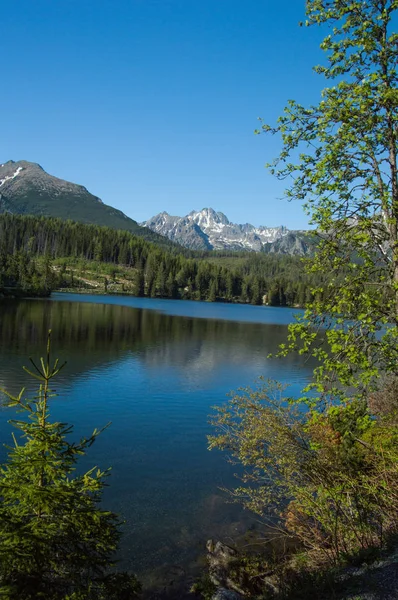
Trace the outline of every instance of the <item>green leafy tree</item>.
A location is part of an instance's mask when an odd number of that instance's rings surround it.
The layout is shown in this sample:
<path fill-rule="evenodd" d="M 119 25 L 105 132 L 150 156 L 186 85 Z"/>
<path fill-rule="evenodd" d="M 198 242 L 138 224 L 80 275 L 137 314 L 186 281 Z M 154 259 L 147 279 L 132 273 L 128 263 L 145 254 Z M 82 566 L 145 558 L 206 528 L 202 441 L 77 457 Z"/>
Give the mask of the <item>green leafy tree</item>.
<path fill-rule="evenodd" d="M 327 65 L 314 67 L 331 85 L 323 90 L 319 105 L 306 107 L 291 100 L 274 128 L 263 123 L 262 130 L 267 133 L 280 134 L 283 143 L 282 152 L 269 168 L 281 179 L 292 178 L 292 184 L 287 191 L 287 198 L 303 200 L 320 237 L 319 249 L 307 268 L 315 275 L 328 274 L 325 284 L 313 288 L 313 298 L 303 319 L 290 328 L 290 348 L 313 353 L 320 361 L 314 385 L 319 392 L 342 399 L 345 386 L 353 386 L 361 393 L 377 382 L 378 372 L 385 371 L 398 374 L 398 182 L 397 174 L 398 92 L 397 86 L 398 34 L 394 32 L 398 11 L 397 0 L 326 0 L 307 0 L 307 24 L 328 27 L 328 32 L 321 45 L 327 56 Z M 314 329 L 321 330 L 332 352 L 321 349 Z"/>
<path fill-rule="evenodd" d="M 397 143 L 398 128 L 398 35 L 395 31 L 398 13 L 398 0 L 306 0 L 307 26 L 318 25 L 329 30 L 321 45 L 327 56 L 327 65 L 314 68 L 332 84 L 324 89 L 319 105 L 305 107 L 291 100 L 274 128 L 264 123 L 261 131 L 282 136 L 282 152 L 269 168 L 282 180 L 292 179 L 287 198 L 303 200 L 319 235 L 317 251 L 307 264 L 309 286 L 300 283 L 298 296 L 310 300 L 304 316 L 290 326 L 288 342 L 280 348 L 282 356 L 292 350 L 311 354 L 320 361 L 301 404 L 284 397 L 281 388 L 268 387 L 241 392 L 217 411 L 213 421 L 217 431 L 210 439 L 210 447 L 223 449 L 244 468 L 242 485 L 231 493 L 252 510 L 278 524 L 277 533 L 294 536 L 312 559 L 335 563 L 352 554 L 384 543 L 385 535 L 397 533 L 398 445 L 397 429 L 398 383 L 398 198 Z M 279 278 L 267 282 L 270 303 L 285 303 L 285 285 Z"/>
<path fill-rule="evenodd" d="M 77 461 L 95 441 L 101 431 L 95 430 L 91 436 L 78 442 L 68 441 L 73 428 L 68 424 L 50 421 L 49 400 L 55 395 L 50 388 L 51 381 L 64 366 L 51 361 L 49 335 L 46 357 L 37 364 L 32 361 L 32 370 L 24 369 L 41 383 L 38 392 L 33 399 L 26 399 L 23 390 L 17 397 L 4 391 L 8 405 L 23 413 L 28 419 L 14 419 L 9 422 L 21 435 L 13 435 L 14 445 L 9 448 L 8 460 L 0 469 L 0 596 L 20 600 L 33 598 L 62 599 L 116 598 L 117 580 L 122 588 L 128 587 L 129 593 L 122 598 L 133 598 L 139 587 L 134 577 L 124 574 L 107 574 L 119 539 L 119 518 L 113 513 L 100 508 L 99 503 L 108 473 L 95 467 L 80 475 L 75 474 Z"/>

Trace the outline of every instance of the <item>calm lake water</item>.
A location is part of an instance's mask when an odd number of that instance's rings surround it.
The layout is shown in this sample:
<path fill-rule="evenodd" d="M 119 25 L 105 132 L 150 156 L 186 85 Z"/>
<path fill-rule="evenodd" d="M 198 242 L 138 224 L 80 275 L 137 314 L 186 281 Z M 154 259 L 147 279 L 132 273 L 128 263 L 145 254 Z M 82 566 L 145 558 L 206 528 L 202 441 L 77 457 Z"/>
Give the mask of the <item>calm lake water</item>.
<path fill-rule="evenodd" d="M 297 311 L 291 309 L 124 297 L 55 294 L 50 300 L 0 300 L 0 386 L 17 393 L 23 385 L 33 390 L 35 385 L 22 370 L 29 358 L 43 355 L 48 328 L 53 330 L 53 354 L 68 363 L 58 378 L 56 387 L 59 397 L 53 400 L 52 413 L 54 418 L 74 424 L 74 435 L 81 436 L 112 422 L 90 450 L 82 466 L 112 466 L 112 473 L 104 497 L 105 506 L 123 515 L 125 522 L 121 554 L 123 566 L 139 574 L 145 582 L 151 582 L 159 571 L 172 565 L 185 569 L 196 563 L 209 537 L 230 540 L 241 534 L 254 520 L 238 507 L 225 503 L 225 495 L 219 487 L 234 485 L 233 470 L 220 453 L 207 451 L 208 418 L 212 406 L 225 402 L 227 393 L 242 386 L 254 385 L 259 375 L 292 384 L 290 392 L 296 394 L 311 376 L 312 364 L 295 355 L 283 360 L 266 358 L 286 338 L 287 326 Z M 7 444 L 10 440 L 10 409 L 0 409 L 0 439 Z"/>

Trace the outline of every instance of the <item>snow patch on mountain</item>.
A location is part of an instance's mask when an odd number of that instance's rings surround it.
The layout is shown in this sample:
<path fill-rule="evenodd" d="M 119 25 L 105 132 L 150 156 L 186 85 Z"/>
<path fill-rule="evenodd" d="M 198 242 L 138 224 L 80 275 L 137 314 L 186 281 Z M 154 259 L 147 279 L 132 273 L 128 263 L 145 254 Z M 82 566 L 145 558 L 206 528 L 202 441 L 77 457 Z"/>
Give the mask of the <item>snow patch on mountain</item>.
<path fill-rule="evenodd" d="M 291 232 L 284 226 L 275 227 L 255 226 L 248 223 L 244 224 L 237 224 L 230 222 L 226 215 L 211 208 L 205 208 L 200 211 L 193 211 L 184 217 L 172 216 L 165 211 L 140 224 L 185 246 L 194 249 L 217 249 L 262 251 L 266 245 L 273 244 Z"/>
<path fill-rule="evenodd" d="M 18 167 L 15 172 L 12 175 L 8 176 L 3 177 L 5 178 L 0 179 L 0 188 L 6 181 L 11 180 L 18 176 L 18 175 L 22 170 L 23 169 L 22 167 Z M 4 167 L 4 164 L 2 164 L 1 167 Z"/>

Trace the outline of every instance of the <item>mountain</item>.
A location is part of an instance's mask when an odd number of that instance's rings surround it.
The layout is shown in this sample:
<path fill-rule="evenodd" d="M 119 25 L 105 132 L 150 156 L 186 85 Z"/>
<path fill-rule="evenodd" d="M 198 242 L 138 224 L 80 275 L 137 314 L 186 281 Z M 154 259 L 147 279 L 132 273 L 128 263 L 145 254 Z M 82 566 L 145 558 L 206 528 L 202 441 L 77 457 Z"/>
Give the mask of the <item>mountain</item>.
<path fill-rule="evenodd" d="M 193 211 L 184 217 L 171 216 L 167 212 L 163 212 L 140 224 L 188 248 L 199 250 L 230 250 L 235 251 L 244 250 L 304 255 L 309 253 L 309 245 L 305 239 L 305 232 L 289 231 L 285 226 L 273 227 L 262 226 L 256 227 L 250 224 L 239 224 L 231 223 L 223 213 L 215 211 L 211 208 L 205 208 L 200 211 Z"/>
<path fill-rule="evenodd" d="M 168 241 L 164 238 L 138 225 L 136 221 L 126 216 L 123 212 L 105 204 L 97 197 L 91 194 L 84 186 L 71 183 L 48 174 L 40 165 L 23 160 L 15 162 L 11 160 L 0 165 L 0 213 L 27 214 L 41 216 L 57 217 L 77 221 L 88 224 L 102 225 L 117 229 L 127 230 L 154 242 L 170 245 Z"/>
<path fill-rule="evenodd" d="M 298 256 L 306 256 L 312 253 L 317 243 L 315 236 L 311 235 L 310 232 L 302 231 L 287 231 L 285 235 L 275 240 L 274 242 L 265 244 L 262 251 L 266 253 L 282 254 L 286 254 Z"/>

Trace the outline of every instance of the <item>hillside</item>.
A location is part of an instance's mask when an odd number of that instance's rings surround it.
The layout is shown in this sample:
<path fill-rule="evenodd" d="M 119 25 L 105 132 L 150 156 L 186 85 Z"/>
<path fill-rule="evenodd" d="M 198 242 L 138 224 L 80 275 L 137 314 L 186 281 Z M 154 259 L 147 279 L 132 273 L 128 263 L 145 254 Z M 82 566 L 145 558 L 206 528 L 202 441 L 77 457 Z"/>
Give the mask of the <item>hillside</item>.
<path fill-rule="evenodd" d="M 258 253 L 245 253 L 227 256 L 211 253 L 205 257 L 188 257 L 174 249 L 162 248 L 126 231 L 52 218 L 6 214 L 0 215 L 0 286 L 5 288 L 19 286 L 25 290 L 38 289 L 46 292 L 59 288 L 85 287 L 91 289 L 128 293 L 140 296 L 235 302 L 258 304 L 283 305 L 303 305 L 311 296 L 311 290 L 317 282 L 305 272 L 300 257 Z"/>
<path fill-rule="evenodd" d="M 100 198 L 93 195 L 83 186 L 60 179 L 49 174 L 38 164 L 22 160 L 17 162 L 11 161 L 0 165 L 0 214 L 5 213 L 54 217 L 78 221 L 82 223 L 100 225 L 122 230 L 126 230 L 139 236 L 162 245 L 171 245 L 170 241 L 146 228 L 141 227 L 136 221 L 130 218 L 121 211 L 103 203 Z"/>

